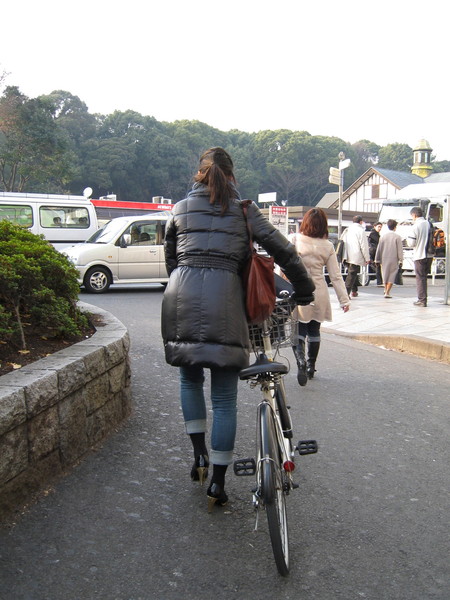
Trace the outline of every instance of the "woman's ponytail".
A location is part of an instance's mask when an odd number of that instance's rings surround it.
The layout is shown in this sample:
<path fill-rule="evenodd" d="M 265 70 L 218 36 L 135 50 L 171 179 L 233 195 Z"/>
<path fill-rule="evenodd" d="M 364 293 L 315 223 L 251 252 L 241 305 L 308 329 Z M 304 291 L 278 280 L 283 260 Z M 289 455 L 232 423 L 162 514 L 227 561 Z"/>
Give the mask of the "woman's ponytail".
<path fill-rule="evenodd" d="M 231 200 L 235 195 L 234 185 L 236 182 L 233 171 L 233 163 L 229 154 L 223 148 L 217 147 L 210 149 L 203 153 L 200 159 L 199 171 L 195 177 L 195 181 L 202 183 L 208 186 L 210 193 L 210 203 L 213 204 L 217 203 L 221 204 L 221 214 L 225 213 Z"/>

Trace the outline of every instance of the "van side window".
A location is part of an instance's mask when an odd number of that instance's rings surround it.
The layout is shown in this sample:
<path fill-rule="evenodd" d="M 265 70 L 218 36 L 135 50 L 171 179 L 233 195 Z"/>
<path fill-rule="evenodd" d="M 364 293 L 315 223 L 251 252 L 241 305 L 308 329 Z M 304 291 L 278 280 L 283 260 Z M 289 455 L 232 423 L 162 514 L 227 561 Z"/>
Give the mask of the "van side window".
<path fill-rule="evenodd" d="M 87 229 L 90 225 L 89 214 L 87 208 L 79 206 L 80 207 L 58 206 L 41 206 L 39 210 L 39 216 L 41 227 L 45 228 L 56 227 L 60 227 L 82 229 Z"/>
<path fill-rule="evenodd" d="M 433 222 L 439 222 L 443 221 L 443 207 L 440 206 L 435 204 L 431 204 L 429 210 L 429 219 Z"/>
<path fill-rule="evenodd" d="M 33 212 L 31 206 L 21 205 L 4 204 L 0 204 L 0 220 L 7 220 L 13 223 L 27 228 L 33 226 Z"/>
<path fill-rule="evenodd" d="M 129 245 L 150 246 L 158 245 L 160 237 L 159 235 L 160 225 L 160 221 L 146 222 L 141 222 L 137 221 L 130 226 L 124 233 L 125 235 L 129 235 L 130 242 Z"/>

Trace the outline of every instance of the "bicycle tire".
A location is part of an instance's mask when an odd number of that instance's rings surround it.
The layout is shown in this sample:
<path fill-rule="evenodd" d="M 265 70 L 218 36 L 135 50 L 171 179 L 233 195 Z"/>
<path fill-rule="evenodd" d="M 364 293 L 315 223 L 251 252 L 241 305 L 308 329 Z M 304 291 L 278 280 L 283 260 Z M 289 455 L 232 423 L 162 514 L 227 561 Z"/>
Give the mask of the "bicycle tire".
<path fill-rule="evenodd" d="M 260 406 L 259 420 L 260 430 L 260 454 L 262 462 L 261 467 L 261 495 L 265 506 L 272 548 L 277 568 L 280 575 L 285 576 L 289 574 L 289 546 L 288 527 L 285 494 L 283 488 L 283 480 L 281 470 L 280 457 L 274 429 L 272 410 L 267 403 Z"/>

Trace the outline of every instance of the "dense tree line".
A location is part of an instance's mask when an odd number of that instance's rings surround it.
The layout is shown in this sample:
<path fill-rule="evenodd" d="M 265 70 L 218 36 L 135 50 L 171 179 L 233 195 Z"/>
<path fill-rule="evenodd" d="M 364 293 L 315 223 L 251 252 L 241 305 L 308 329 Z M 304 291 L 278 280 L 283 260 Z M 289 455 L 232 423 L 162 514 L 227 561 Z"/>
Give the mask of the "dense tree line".
<path fill-rule="evenodd" d="M 338 190 L 328 183 L 329 168 L 338 166 L 340 151 L 352 161 L 345 173 L 345 185 L 349 184 L 372 166 L 410 172 L 413 154 L 412 148 L 405 144 L 395 143 L 382 147 L 365 139 L 352 145 L 336 137 L 314 136 L 305 131 L 278 130 L 249 133 L 236 130 L 224 132 L 198 121 L 161 122 L 131 110 L 106 115 L 90 114 L 85 103 L 78 97 L 66 91 L 56 91 L 30 100 L 17 87 L 8 86 L 0 98 L 0 191 L 80 194 L 89 185 L 97 198 L 114 192 L 119 200 L 150 201 L 153 196 L 163 196 L 177 201 L 186 195 L 201 152 L 208 147 L 221 145 L 230 152 L 235 162 L 237 180 L 243 197 L 256 199 L 259 193 L 277 191 L 279 200 L 286 200 L 291 205 L 315 205 L 326 192 Z M 434 171 L 450 171 L 450 161 L 433 162 Z"/>

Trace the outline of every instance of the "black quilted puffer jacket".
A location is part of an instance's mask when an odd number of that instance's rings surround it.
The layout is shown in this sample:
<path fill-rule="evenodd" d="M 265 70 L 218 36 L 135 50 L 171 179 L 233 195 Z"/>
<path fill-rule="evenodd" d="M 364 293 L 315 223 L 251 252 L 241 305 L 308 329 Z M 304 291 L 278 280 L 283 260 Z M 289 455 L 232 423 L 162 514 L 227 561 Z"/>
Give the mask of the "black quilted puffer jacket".
<path fill-rule="evenodd" d="M 165 243 L 166 264 L 170 279 L 165 291 L 162 306 L 162 336 L 164 341 L 166 361 L 173 366 L 199 366 L 240 369 L 249 364 L 249 341 L 241 274 L 249 255 L 249 239 L 240 199 L 234 200 L 226 213 L 221 217 L 221 206 L 209 204 L 208 188 L 202 184 L 196 183 L 187 198 L 177 203 L 166 226 Z M 314 289 L 314 285 L 294 247 L 264 216 L 253 202 L 248 208 L 248 220 L 255 240 L 275 259 L 292 283 L 298 296 L 310 296 Z"/>

